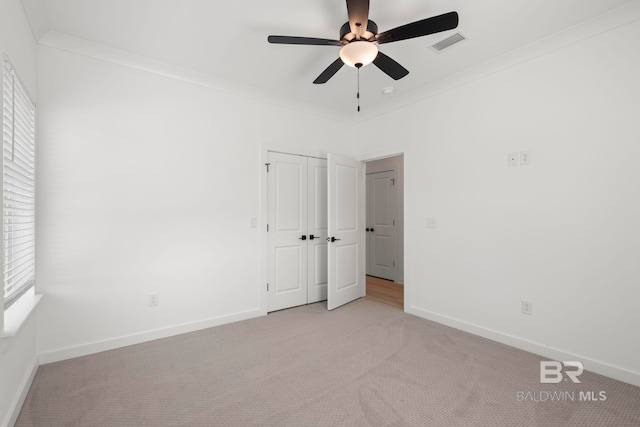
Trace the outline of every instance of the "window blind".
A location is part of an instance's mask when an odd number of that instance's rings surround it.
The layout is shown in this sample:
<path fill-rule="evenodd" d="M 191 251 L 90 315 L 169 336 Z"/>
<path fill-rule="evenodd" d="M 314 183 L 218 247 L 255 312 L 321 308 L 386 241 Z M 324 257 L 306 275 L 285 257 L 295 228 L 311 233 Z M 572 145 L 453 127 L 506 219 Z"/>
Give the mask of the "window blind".
<path fill-rule="evenodd" d="M 35 124 L 35 105 L 31 101 L 10 63 L 5 58 L 3 72 L 3 219 L 4 279 L 4 308 L 6 309 L 30 288 L 35 284 Z"/>

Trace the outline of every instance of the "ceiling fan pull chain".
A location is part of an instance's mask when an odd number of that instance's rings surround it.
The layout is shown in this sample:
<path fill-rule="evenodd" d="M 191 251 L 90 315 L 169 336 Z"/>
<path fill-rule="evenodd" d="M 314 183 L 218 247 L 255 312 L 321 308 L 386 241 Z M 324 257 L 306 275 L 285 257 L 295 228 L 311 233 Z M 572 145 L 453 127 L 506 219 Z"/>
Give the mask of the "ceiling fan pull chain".
<path fill-rule="evenodd" d="M 357 111 L 360 112 L 360 67 L 358 67 L 357 70 Z"/>

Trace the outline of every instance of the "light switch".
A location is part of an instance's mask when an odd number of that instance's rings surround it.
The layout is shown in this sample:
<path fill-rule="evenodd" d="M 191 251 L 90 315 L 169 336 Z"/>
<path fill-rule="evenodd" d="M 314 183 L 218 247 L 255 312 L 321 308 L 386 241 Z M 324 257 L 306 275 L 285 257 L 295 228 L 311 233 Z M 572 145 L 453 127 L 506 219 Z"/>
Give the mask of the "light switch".
<path fill-rule="evenodd" d="M 428 228 L 435 229 L 436 227 L 436 219 L 432 218 L 427 218 L 426 223 L 426 227 Z"/>
<path fill-rule="evenodd" d="M 516 167 L 520 164 L 518 162 L 519 154 L 520 153 L 515 152 L 508 154 L 508 166 L 511 167 Z"/>
<path fill-rule="evenodd" d="M 257 217 L 251 217 L 250 226 L 252 228 L 257 228 L 257 221 L 258 221 Z"/>
<path fill-rule="evenodd" d="M 531 155 L 530 151 L 521 151 L 520 154 L 520 165 L 530 165 L 531 163 Z"/>

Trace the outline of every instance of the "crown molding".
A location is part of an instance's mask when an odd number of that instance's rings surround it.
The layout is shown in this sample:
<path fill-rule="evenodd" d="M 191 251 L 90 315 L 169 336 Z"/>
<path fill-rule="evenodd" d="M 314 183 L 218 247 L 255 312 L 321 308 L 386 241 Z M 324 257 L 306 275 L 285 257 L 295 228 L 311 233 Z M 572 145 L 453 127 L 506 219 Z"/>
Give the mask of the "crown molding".
<path fill-rule="evenodd" d="M 582 41 L 631 23 L 640 20 L 640 0 L 636 0 L 628 4 L 512 51 L 422 88 L 397 96 L 357 114 L 346 115 L 331 109 L 252 87 L 224 80 L 216 77 L 96 43 L 54 31 L 46 31 L 39 39 L 40 45 L 147 72 L 286 109 L 317 116 L 345 124 L 358 125 L 412 105 L 457 88 Z M 21 0 L 36 37 L 47 29 L 46 14 L 40 0 Z"/>
<path fill-rule="evenodd" d="M 103 45 L 54 31 L 49 31 L 40 38 L 38 45 L 110 63 L 180 81 L 224 93 L 279 107 L 320 117 L 347 124 L 352 124 L 352 121 L 335 111 L 308 103 L 292 98 L 280 96 L 260 89 L 239 84 L 196 71 Z"/>

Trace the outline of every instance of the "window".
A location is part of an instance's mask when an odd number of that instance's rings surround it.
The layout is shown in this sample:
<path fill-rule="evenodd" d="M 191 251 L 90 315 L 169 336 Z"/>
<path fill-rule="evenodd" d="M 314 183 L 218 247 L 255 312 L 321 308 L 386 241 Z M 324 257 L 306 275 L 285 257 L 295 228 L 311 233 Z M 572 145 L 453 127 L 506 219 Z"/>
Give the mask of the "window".
<path fill-rule="evenodd" d="M 3 227 L 4 282 L 3 280 L 4 308 L 6 309 L 35 284 L 35 117 L 35 106 L 27 94 L 10 63 L 5 58 L 3 70 L 3 211 L 2 219 Z"/>

